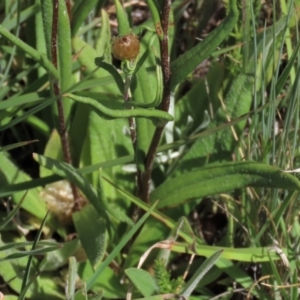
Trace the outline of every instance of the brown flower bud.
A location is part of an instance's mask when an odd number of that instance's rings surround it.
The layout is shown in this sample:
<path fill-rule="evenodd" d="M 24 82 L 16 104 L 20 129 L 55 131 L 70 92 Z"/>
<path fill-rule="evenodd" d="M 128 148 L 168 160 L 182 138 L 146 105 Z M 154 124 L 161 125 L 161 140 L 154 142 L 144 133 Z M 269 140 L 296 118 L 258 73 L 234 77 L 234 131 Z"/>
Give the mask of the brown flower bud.
<path fill-rule="evenodd" d="M 133 60 L 138 56 L 140 47 L 140 43 L 138 37 L 134 34 L 130 34 L 126 35 L 115 38 L 113 42 L 112 48 L 112 52 L 115 58 L 119 60 Z"/>

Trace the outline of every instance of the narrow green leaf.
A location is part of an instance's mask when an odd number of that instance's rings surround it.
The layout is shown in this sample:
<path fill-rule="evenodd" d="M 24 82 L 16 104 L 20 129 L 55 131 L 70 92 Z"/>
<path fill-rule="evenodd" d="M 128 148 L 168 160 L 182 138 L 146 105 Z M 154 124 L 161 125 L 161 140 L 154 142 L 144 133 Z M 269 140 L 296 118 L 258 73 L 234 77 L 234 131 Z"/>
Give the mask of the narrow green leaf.
<path fill-rule="evenodd" d="M 10 221 L 12 221 L 12 220 L 16 215 L 20 208 L 26 196 L 27 192 L 24 195 L 24 196 L 12 211 L 6 216 L 4 220 L 0 222 L 0 230 L 3 230 Z"/>
<path fill-rule="evenodd" d="M 34 4 L 26 8 L 21 11 L 19 16 L 14 15 L 14 17 L 7 20 L 2 21 L 2 26 L 4 26 L 7 30 L 11 31 L 9 30 L 15 29 L 16 26 L 18 26 L 18 22 L 20 24 L 24 22 L 29 18 L 39 12 L 40 8 L 40 5 L 38 4 Z"/>
<path fill-rule="evenodd" d="M 41 6 L 42 19 L 43 23 L 43 27 L 45 43 L 47 54 L 48 59 L 51 59 L 51 49 L 52 41 L 51 43 L 52 30 L 53 10 L 53 1 L 51 0 L 40 0 Z M 55 69 L 57 73 L 59 72 Z"/>
<path fill-rule="evenodd" d="M 76 1 L 80 4 L 73 7 L 75 7 L 75 10 L 73 11 L 72 22 L 72 36 L 75 36 L 78 30 L 84 21 L 88 16 L 88 15 L 93 8 L 95 8 L 96 5 L 99 0 L 91 0 L 87 1 L 80 1 L 82 2 Z"/>
<path fill-rule="evenodd" d="M 112 60 L 110 55 L 111 51 L 111 34 L 110 23 L 109 17 L 107 13 L 103 8 L 101 11 L 101 26 L 99 38 L 96 41 L 96 46 L 95 46 L 97 53 L 100 57 L 104 56 L 105 57 L 105 61 L 109 63 Z"/>
<path fill-rule="evenodd" d="M 124 9 L 119 1 L 120 0 L 114 0 L 115 5 L 116 7 L 116 11 L 118 22 L 118 34 L 121 36 L 131 33 L 131 30 L 129 22 L 127 13 L 125 9 Z"/>
<path fill-rule="evenodd" d="M 33 259 L 33 256 L 29 256 L 28 259 L 28 261 L 25 270 L 22 285 L 21 289 L 24 294 L 24 296 L 23 296 L 18 299 L 23 300 L 25 295 L 25 290 L 26 292 L 27 290 L 27 286 L 30 273 Z M 32 250 L 35 250 L 40 239 L 42 232 L 43 229 L 47 219 L 49 211 L 48 211 L 43 220 L 37 233 L 32 245 Z"/>
<path fill-rule="evenodd" d="M 279 168 L 274 167 L 264 164 L 253 162 L 225 162 L 227 163 L 216 164 L 198 170 L 183 174 L 168 180 L 152 192 L 151 197 L 152 200 L 160 200 L 158 207 L 162 207 L 175 206 L 194 198 L 201 198 L 205 196 L 231 191 L 249 186 L 260 187 L 276 188 L 294 190 L 300 190 L 300 181 L 295 177 L 287 173 L 282 172 Z"/>
<path fill-rule="evenodd" d="M 95 65 L 107 71 L 113 77 L 114 81 L 117 85 L 120 93 L 122 96 L 124 89 L 124 84 L 123 79 L 119 72 L 116 70 L 114 66 L 110 64 L 103 61 L 103 57 L 96 57 L 95 60 Z"/>
<path fill-rule="evenodd" d="M 147 0 L 147 3 L 152 16 L 153 22 L 154 27 L 158 36 L 159 36 L 160 40 L 162 40 L 164 36 L 163 31 L 161 25 L 160 15 L 160 11 L 159 6 L 156 0 Z"/>
<path fill-rule="evenodd" d="M 200 281 L 205 275 L 214 265 L 216 262 L 220 257 L 223 251 L 222 249 L 217 251 L 213 254 L 213 255 L 206 259 L 203 263 L 197 270 L 185 285 L 182 292 L 181 291 L 181 295 L 187 298 L 189 297 Z"/>
<path fill-rule="evenodd" d="M 74 300 L 74 299 L 76 284 L 77 269 L 76 258 L 72 256 L 72 257 L 69 258 L 69 262 L 68 277 L 68 281 L 66 291 L 66 296 L 67 300 Z"/>
<path fill-rule="evenodd" d="M 33 286 L 33 284 L 36 280 L 40 274 L 38 274 L 40 273 L 36 274 L 31 278 L 30 279 L 25 286 L 26 287 L 23 287 L 20 294 L 18 298 L 18 300 L 23 300 L 26 294 L 26 293 L 30 287 L 31 286 Z"/>
<path fill-rule="evenodd" d="M 282 90 L 287 81 L 288 77 L 289 77 L 293 67 L 294 67 L 295 63 L 295 61 L 299 53 L 300 43 L 300 41 L 299 40 L 296 46 L 292 55 L 288 61 L 288 62 L 280 76 L 276 82 L 276 95 L 278 95 Z"/>
<path fill-rule="evenodd" d="M 58 68 L 60 75 L 60 85 L 61 93 L 63 93 L 69 89 L 73 85 L 72 66 L 72 51 L 71 36 L 70 21 L 67 8 L 66 1 L 59 1 L 58 16 L 58 31 L 57 35 L 58 55 Z M 63 103 L 65 120 L 66 124 L 70 123 L 69 122 L 70 113 L 73 101 L 64 101 Z M 89 3 L 93 1 L 88 1 Z"/>
<path fill-rule="evenodd" d="M 38 142 L 38 140 L 30 140 L 32 141 L 27 141 L 16 143 L 9 145 L 8 145 L 4 147 L 0 147 L 0 152 L 9 151 L 13 149 L 14 149 L 28 145 L 32 143 Z"/>
<path fill-rule="evenodd" d="M 137 300 L 157 300 L 174 299 L 181 299 L 179 295 L 175 294 L 162 294 L 160 295 L 150 296 L 142 298 L 134 299 Z M 185 299 L 184 297 L 182 300 Z"/>
<path fill-rule="evenodd" d="M 42 101 L 46 99 L 42 96 L 46 96 L 45 93 L 38 93 L 34 92 L 36 93 L 29 93 L 22 95 L 13 96 L 11 97 L 5 101 L 0 102 L 0 110 L 2 110 L 13 107 L 22 105 L 26 105 L 26 107 L 28 107 L 35 104 L 39 101 Z"/>
<path fill-rule="evenodd" d="M 32 245 L 33 242 L 10 242 L 12 243 L 7 243 L 0 246 L 0 252 L 8 249 L 12 249 L 25 248 Z M 50 247 L 55 247 L 59 248 L 60 246 L 61 245 L 55 242 L 45 240 L 43 241 L 38 242 L 37 247 L 45 247 L 49 246 Z"/>
<path fill-rule="evenodd" d="M 32 255 L 40 255 L 45 254 L 49 252 L 51 252 L 57 249 L 59 247 L 57 246 L 51 246 L 47 247 L 44 247 L 44 248 L 27 251 L 14 252 L 14 253 L 7 255 L 7 256 L 0 259 L 0 262 L 11 260 L 15 260 L 16 259 L 21 258 Z"/>
<path fill-rule="evenodd" d="M 164 111 L 152 109 L 148 109 L 138 108 L 128 109 L 122 108 L 119 102 L 119 109 L 112 109 L 105 106 L 95 99 L 88 97 L 79 96 L 72 94 L 65 94 L 64 96 L 72 99 L 76 101 L 90 105 L 98 112 L 103 115 L 110 118 L 119 118 L 138 117 L 142 117 L 151 119 L 156 126 L 163 126 L 166 122 L 173 121 L 173 116 L 168 113 Z"/>
<path fill-rule="evenodd" d="M 3 197 L 11 195 L 13 193 L 35 188 L 41 186 L 42 186 L 58 181 L 62 179 L 62 177 L 57 175 L 53 175 L 42 178 L 32 180 L 28 180 L 27 181 L 25 177 L 20 183 L 10 184 L 10 185 L 3 183 L 3 185 L 0 185 L 0 197 Z M 128 155 L 123 157 L 102 162 L 82 168 L 80 171 L 83 175 L 98 171 L 100 167 L 101 168 L 105 169 L 130 163 L 134 161 L 133 155 Z M 0 175 L 1 177 L 1 172 Z"/>

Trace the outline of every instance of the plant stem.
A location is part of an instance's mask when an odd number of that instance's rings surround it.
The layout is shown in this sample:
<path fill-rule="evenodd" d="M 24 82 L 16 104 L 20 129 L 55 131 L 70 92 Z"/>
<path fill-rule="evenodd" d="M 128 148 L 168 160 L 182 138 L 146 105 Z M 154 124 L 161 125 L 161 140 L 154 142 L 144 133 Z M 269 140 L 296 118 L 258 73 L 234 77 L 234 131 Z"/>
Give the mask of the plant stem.
<path fill-rule="evenodd" d="M 64 114 L 63 102 L 60 96 L 56 102 L 57 103 L 58 115 L 58 123 L 59 133 L 61 141 L 64 160 L 68 164 L 72 165 L 72 160 L 71 156 L 69 143 L 68 138 L 68 133 L 66 128 L 66 124 Z M 53 0 L 53 17 L 52 22 L 51 45 L 51 59 L 53 64 L 56 69 L 58 69 L 57 56 L 57 44 L 58 22 L 58 16 L 59 0 Z M 74 211 L 80 209 L 79 201 L 80 197 L 79 191 L 75 185 L 71 183 L 71 186 L 74 199 Z M 60 88 L 59 81 L 53 78 L 52 80 L 53 90 L 56 97 L 61 94 Z"/>
<path fill-rule="evenodd" d="M 168 45 L 168 36 L 169 20 L 169 16 L 171 4 L 171 0 L 164 0 L 163 4 L 162 17 L 162 28 L 164 36 L 161 42 L 162 71 L 163 73 L 163 97 L 161 105 L 161 109 L 165 111 L 169 111 L 170 99 L 170 79 L 171 75 L 170 70 L 170 61 Z M 164 125 L 163 127 L 157 127 L 153 136 L 146 158 L 145 167 L 145 171 L 143 175 L 143 181 L 142 198 L 144 202 L 149 203 L 150 184 L 153 165 L 155 156 L 164 129 Z"/>

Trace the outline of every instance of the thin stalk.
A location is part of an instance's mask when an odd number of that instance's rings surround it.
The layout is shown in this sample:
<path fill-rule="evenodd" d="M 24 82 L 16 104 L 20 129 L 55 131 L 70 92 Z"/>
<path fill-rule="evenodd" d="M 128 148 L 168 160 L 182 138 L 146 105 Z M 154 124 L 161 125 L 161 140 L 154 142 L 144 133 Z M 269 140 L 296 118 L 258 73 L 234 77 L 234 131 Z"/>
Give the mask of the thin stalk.
<path fill-rule="evenodd" d="M 169 110 L 171 90 L 170 92 L 170 79 L 171 75 L 170 70 L 170 61 L 168 45 L 169 13 L 170 15 L 171 0 L 164 0 L 161 21 L 163 33 L 163 38 L 160 44 L 162 61 L 163 85 L 163 97 L 161 105 L 161 109 L 165 111 Z M 142 198 L 144 202 L 149 203 L 149 197 L 151 176 L 154 160 L 159 143 L 165 126 L 157 127 L 153 136 L 146 158 L 145 167 L 145 171 L 143 175 L 143 181 Z"/>

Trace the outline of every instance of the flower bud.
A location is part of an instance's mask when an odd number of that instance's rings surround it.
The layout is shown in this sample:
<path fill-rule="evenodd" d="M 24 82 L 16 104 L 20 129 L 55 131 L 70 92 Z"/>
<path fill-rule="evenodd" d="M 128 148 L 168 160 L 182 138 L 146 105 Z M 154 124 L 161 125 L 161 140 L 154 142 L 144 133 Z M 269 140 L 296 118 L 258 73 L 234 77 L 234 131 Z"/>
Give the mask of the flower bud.
<path fill-rule="evenodd" d="M 126 35 L 115 38 L 113 42 L 112 48 L 112 52 L 115 58 L 119 60 L 134 60 L 138 56 L 140 47 L 140 43 L 138 37 L 134 34 L 131 33 Z"/>

